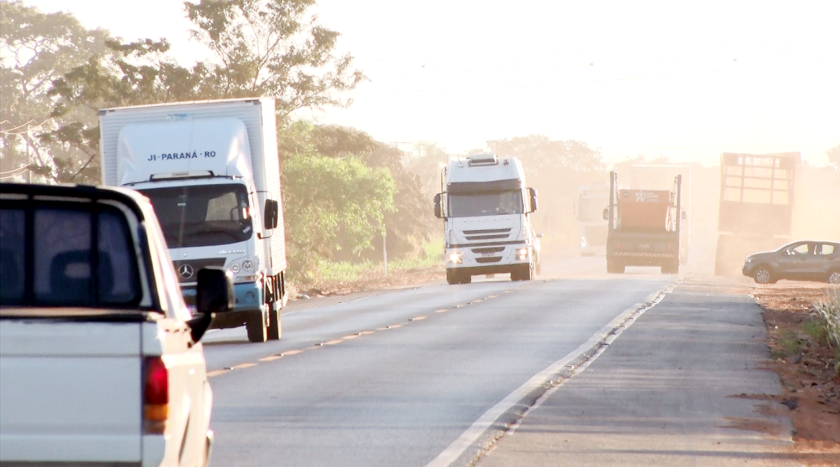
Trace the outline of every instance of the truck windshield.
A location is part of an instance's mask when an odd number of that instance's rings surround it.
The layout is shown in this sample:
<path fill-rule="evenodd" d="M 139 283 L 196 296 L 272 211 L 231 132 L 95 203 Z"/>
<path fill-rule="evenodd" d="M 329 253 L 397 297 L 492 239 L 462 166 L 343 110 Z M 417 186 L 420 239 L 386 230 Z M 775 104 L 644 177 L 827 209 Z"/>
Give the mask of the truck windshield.
<path fill-rule="evenodd" d="M 524 211 L 521 191 L 505 191 L 507 192 L 470 194 L 449 195 L 449 217 L 464 217 L 489 216 L 515 214 L 522 214 Z"/>
<path fill-rule="evenodd" d="M 149 197 L 155 210 L 169 248 L 195 247 L 238 243 L 249 239 L 254 234 L 249 210 L 248 195 L 244 185 L 230 184 L 187 186 L 147 189 L 139 190 L 145 195 Z"/>

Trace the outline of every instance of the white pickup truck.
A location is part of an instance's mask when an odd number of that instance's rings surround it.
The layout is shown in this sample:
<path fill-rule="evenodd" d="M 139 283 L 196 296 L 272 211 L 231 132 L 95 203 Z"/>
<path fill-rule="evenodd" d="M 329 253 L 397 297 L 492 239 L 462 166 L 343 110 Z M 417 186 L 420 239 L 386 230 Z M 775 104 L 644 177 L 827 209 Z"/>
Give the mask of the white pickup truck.
<path fill-rule="evenodd" d="M 233 308 L 231 276 L 223 270 L 210 268 L 199 271 L 196 315 L 191 315 L 183 300 L 169 254 L 151 204 L 139 193 L 124 189 L 66 186 L 0 184 L 0 466 L 79 466 L 83 465 L 134 466 L 206 466 L 209 460 L 213 437 L 209 427 L 212 398 L 200 339 L 216 313 Z"/>

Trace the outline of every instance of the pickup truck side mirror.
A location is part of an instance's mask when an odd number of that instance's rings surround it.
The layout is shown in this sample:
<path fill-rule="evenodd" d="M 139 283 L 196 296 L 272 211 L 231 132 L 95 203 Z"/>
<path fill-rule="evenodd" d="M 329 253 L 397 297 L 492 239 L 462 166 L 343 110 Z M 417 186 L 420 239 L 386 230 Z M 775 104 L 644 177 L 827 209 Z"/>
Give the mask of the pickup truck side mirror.
<path fill-rule="evenodd" d="M 442 211 L 441 199 L 442 195 L 443 194 L 439 193 L 435 195 L 434 200 L 435 208 L 434 206 L 434 211 L 435 217 L 439 218 L 443 218 Z"/>
<path fill-rule="evenodd" d="M 263 217 L 264 219 L 265 229 L 272 229 L 276 228 L 278 224 L 279 214 L 279 205 L 278 201 L 269 199 L 265 203 L 264 215 Z"/>
<path fill-rule="evenodd" d="M 193 342 L 198 342 L 211 324 L 217 312 L 224 312 L 233 309 L 235 299 L 232 282 L 232 277 L 230 273 L 222 268 L 214 267 L 205 267 L 198 271 L 196 301 L 197 315 L 187 323 L 191 330 L 191 337 Z"/>
<path fill-rule="evenodd" d="M 533 188 L 528 188 L 530 199 L 530 204 L 531 208 L 529 212 L 535 212 L 537 209 L 537 193 L 535 189 Z"/>
<path fill-rule="evenodd" d="M 609 220 L 609 208 L 604 208 L 603 213 L 603 219 L 605 220 Z"/>

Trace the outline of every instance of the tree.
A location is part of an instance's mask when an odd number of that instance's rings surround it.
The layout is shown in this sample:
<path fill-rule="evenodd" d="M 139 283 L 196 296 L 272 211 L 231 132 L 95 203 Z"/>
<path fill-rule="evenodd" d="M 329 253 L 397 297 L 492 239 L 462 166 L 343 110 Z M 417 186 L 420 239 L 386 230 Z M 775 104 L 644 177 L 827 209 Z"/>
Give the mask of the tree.
<path fill-rule="evenodd" d="M 348 247 L 351 253 L 358 256 L 366 250 L 372 249 L 372 242 L 375 236 L 384 232 L 384 215 L 394 210 L 395 183 L 385 168 L 371 169 L 356 157 L 327 157 L 312 153 L 292 154 L 285 159 L 283 176 L 284 190 L 284 210 L 286 218 L 287 248 L 290 264 L 290 271 L 305 271 L 299 279 L 316 279 L 319 259 L 329 259 L 344 245 Z M 339 241 L 339 233 L 343 234 L 343 242 Z"/>
<path fill-rule="evenodd" d="M 838 145 L 826 151 L 828 158 L 829 162 L 834 164 L 840 169 L 840 143 Z"/>
<path fill-rule="evenodd" d="M 91 57 L 104 53 L 110 36 L 106 31 L 85 29 L 71 14 L 59 13 L 45 14 L 18 1 L 0 0 L 3 13 L 0 19 L 0 121 L 0 173 L 24 172 L 16 169 L 31 165 L 37 173 L 52 181 L 78 181 L 79 170 L 89 159 L 86 154 L 73 147 L 50 139 L 42 140 L 39 135 L 58 130 L 67 124 L 91 125 L 96 119 L 96 113 L 86 109 L 77 109 L 58 118 L 51 116 L 54 104 L 49 92 L 53 82 Z"/>
<path fill-rule="evenodd" d="M 219 97 L 275 96 L 281 121 L 295 110 L 302 108 L 318 108 L 347 105 L 348 101 L 336 97 L 332 92 L 350 90 L 366 78 L 360 71 L 352 69 L 352 55 L 337 57 L 333 53 L 340 34 L 318 24 L 316 16 L 307 14 L 316 0 L 203 0 L 198 4 L 184 3 L 189 18 L 196 26 L 191 35 L 213 51 L 221 65 L 208 66 L 214 78 L 210 83 Z"/>

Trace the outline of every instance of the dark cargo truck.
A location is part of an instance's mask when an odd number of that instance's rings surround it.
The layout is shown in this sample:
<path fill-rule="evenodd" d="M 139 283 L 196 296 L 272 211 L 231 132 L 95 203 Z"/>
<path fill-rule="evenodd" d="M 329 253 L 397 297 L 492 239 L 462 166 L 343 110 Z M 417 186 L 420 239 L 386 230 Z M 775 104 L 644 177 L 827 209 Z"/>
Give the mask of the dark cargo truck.
<path fill-rule="evenodd" d="M 678 214 L 681 210 L 681 175 L 675 176 L 672 190 L 652 190 L 641 188 L 619 188 L 617 172 L 610 172 L 610 202 L 603 214 L 608 223 L 607 256 L 607 273 L 624 273 L 626 266 L 660 266 L 662 274 L 674 274 L 679 272 L 680 260 L 680 232 L 682 216 Z"/>

